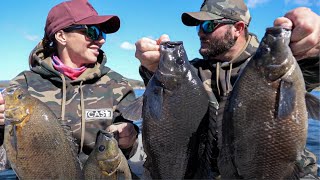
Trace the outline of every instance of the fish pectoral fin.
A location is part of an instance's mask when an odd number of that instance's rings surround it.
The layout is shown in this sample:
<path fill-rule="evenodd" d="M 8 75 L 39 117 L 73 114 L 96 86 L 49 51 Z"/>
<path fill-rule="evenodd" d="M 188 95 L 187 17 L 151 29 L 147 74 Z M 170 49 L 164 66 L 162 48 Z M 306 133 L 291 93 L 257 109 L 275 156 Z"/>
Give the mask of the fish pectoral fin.
<path fill-rule="evenodd" d="M 17 151 L 17 132 L 16 128 L 18 128 L 14 125 L 10 126 L 7 127 L 11 128 L 7 130 L 9 130 L 10 139 L 10 143 L 12 148 L 16 153 Z"/>
<path fill-rule="evenodd" d="M 145 110 L 149 112 L 152 119 L 156 120 L 160 120 L 161 118 L 163 106 L 164 89 L 160 87 L 155 87 L 154 90 L 154 94 L 153 96 L 149 96 L 147 100 L 150 102 L 146 104 L 150 105 L 149 106 L 145 108 L 148 108 L 148 110 Z"/>
<path fill-rule="evenodd" d="M 316 120 L 320 120 L 320 99 L 319 99 L 315 96 L 310 93 L 306 93 L 305 97 L 306 101 L 306 105 L 308 114 L 308 118 L 310 118 Z"/>
<path fill-rule="evenodd" d="M 123 117 L 128 120 L 133 121 L 135 121 L 141 119 L 142 115 L 143 97 L 144 96 L 140 96 L 140 97 L 133 101 L 130 105 L 126 106 L 124 106 L 120 107 L 120 112 L 121 112 Z"/>
<path fill-rule="evenodd" d="M 293 109 L 294 111 L 295 103 L 293 103 L 296 99 L 296 95 L 294 87 L 292 82 L 281 80 L 280 85 L 278 101 L 278 108 L 276 114 L 278 119 L 284 119 L 290 116 L 291 116 Z"/>

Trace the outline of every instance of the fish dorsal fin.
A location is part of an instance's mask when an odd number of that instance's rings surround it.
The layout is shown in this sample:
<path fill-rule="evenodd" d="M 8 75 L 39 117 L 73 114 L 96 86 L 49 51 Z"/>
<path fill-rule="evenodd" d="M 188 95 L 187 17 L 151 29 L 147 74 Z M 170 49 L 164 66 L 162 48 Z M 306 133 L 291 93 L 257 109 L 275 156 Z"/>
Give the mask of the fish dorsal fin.
<path fill-rule="evenodd" d="M 142 115 L 143 97 L 144 96 L 140 96 L 140 97 L 133 101 L 130 105 L 123 107 L 120 108 L 120 110 L 122 114 L 123 118 L 124 118 L 131 121 L 135 121 L 141 119 Z"/>
<path fill-rule="evenodd" d="M 315 96 L 310 93 L 306 93 L 305 98 L 306 96 L 306 105 L 308 113 L 308 118 L 310 118 L 316 120 L 320 120 L 320 99 L 319 99 Z"/>

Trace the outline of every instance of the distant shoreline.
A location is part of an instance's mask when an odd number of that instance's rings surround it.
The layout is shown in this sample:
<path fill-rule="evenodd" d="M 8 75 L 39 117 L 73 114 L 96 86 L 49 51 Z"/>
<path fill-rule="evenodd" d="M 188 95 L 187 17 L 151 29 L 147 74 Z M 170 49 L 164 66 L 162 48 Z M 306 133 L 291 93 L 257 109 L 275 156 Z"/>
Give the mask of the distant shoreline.
<path fill-rule="evenodd" d="M 8 86 L 9 84 L 9 80 L 0 80 L 0 88 L 4 88 Z"/>

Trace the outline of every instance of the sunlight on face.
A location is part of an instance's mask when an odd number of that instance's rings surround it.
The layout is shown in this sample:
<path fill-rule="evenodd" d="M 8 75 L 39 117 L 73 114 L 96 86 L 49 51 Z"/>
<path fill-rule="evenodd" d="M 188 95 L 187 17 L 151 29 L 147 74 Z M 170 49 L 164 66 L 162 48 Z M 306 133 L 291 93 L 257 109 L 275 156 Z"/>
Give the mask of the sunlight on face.
<path fill-rule="evenodd" d="M 66 35 L 66 42 L 64 54 L 68 57 L 69 61 L 77 67 L 80 67 L 86 64 L 89 64 L 96 63 L 98 55 L 99 55 L 99 50 L 105 42 L 105 41 L 101 36 L 98 40 L 94 41 L 90 39 L 82 32 L 76 31 L 72 31 L 74 32 L 65 33 Z M 66 61 L 67 57 L 65 60 Z"/>

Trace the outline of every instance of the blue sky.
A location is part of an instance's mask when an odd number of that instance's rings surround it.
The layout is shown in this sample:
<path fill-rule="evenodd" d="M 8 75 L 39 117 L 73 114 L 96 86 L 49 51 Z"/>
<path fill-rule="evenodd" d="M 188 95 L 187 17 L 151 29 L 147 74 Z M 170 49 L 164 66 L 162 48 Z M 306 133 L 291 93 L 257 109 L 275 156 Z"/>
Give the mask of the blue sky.
<path fill-rule="evenodd" d="M 190 59 L 201 56 L 198 54 L 199 42 L 195 28 L 184 26 L 181 21 L 181 16 L 182 12 L 198 11 L 203 0 L 88 0 L 101 15 L 111 14 L 118 15 L 121 20 L 121 27 L 119 31 L 113 34 L 107 35 L 106 44 L 101 48 L 106 52 L 108 59 L 107 66 L 129 78 L 136 79 L 141 79 L 138 73 L 139 61 L 134 57 L 135 49 L 134 43 L 142 37 L 158 38 L 162 34 L 168 34 L 173 41 L 183 41 L 189 58 Z M 2 65 L 0 71 L 0 80 L 8 80 L 13 78 L 22 71 L 29 69 L 28 60 L 29 53 L 40 40 L 43 37 L 44 27 L 48 11 L 55 5 L 63 1 L 61 0 L 29 0 L 21 1 L 12 0 L 8 1 L 2 1 L 0 9 L 0 27 L 1 41 L 0 48 Z M 277 17 L 282 16 L 288 11 L 299 6 L 305 6 L 310 8 L 319 14 L 320 10 L 320 0 L 244 0 L 248 5 L 252 17 L 252 21 L 250 27 L 250 31 L 258 35 L 259 40 L 263 35 L 266 27 L 272 26 L 273 20 Z"/>

